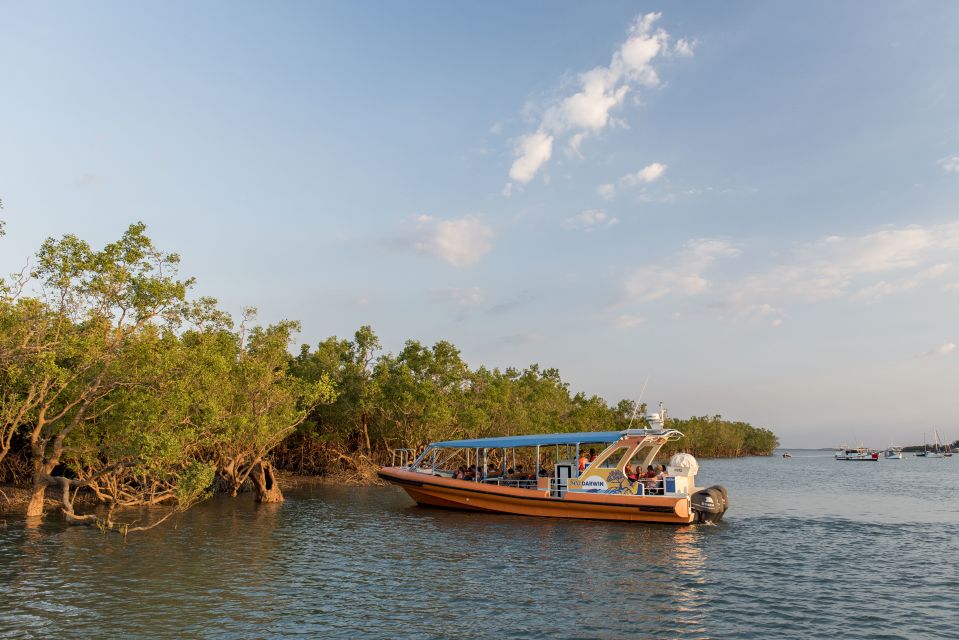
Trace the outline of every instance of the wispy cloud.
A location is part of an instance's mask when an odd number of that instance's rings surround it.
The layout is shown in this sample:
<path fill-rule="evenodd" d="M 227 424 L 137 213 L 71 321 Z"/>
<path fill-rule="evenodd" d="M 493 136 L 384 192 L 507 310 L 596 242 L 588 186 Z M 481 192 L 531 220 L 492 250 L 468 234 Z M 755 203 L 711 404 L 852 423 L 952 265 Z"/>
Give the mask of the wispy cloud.
<path fill-rule="evenodd" d="M 888 295 L 913 288 L 922 281 L 940 277 L 948 271 L 949 264 L 941 261 L 959 250 L 959 222 L 926 226 L 891 227 L 860 236 L 842 237 L 833 235 L 798 247 L 787 261 L 745 278 L 734 285 L 739 298 L 748 298 L 778 296 L 806 302 L 838 298 L 850 295 L 864 301 L 875 301 Z"/>
<path fill-rule="evenodd" d="M 945 343 L 933 349 L 922 354 L 920 357 L 933 357 L 949 355 L 954 352 L 957 344 L 949 342 L 950 343 Z"/>
<path fill-rule="evenodd" d="M 681 57 L 692 57 L 694 54 L 694 50 L 697 44 L 697 41 L 691 41 L 686 38 L 680 38 L 676 43 L 674 50 L 675 54 Z"/>
<path fill-rule="evenodd" d="M 597 194 L 601 197 L 607 200 L 611 200 L 614 198 L 616 190 L 615 185 L 610 183 L 600 185 L 597 189 Z"/>
<path fill-rule="evenodd" d="M 632 188 L 641 185 L 647 185 L 657 181 L 664 175 L 668 167 L 664 164 L 656 162 L 644 167 L 635 172 L 626 174 L 620 177 L 617 183 L 608 183 L 600 185 L 597 189 L 597 193 L 606 200 L 613 200 L 619 190 Z M 641 194 L 641 199 L 648 194 Z"/>
<path fill-rule="evenodd" d="M 643 316 L 631 314 L 621 314 L 615 320 L 615 326 L 619 329 L 625 330 L 629 329 L 633 329 L 645 323 L 646 319 Z"/>
<path fill-rule="evenodd" d="M 514 159 L 509 172 L 510 179 L 521 184 L 529 183 L 550 159 L 557 139 L 565 138 L 572 152 L 579 155 L 581 143 L 589 136 L 605 129 L 612 121 L 611 112 L 622 104 L 627 94 L 641 86 L 652 87 L 661 83 L 653 63 L 657 58 L 670 53 L 668 31 L 655 26 L 661 13 L 649 13 L 636 18 L 630 28 L 628 37 L 613 54 L 609 65 L 596 67 L 577 76 L 574 93 L 556 99 L 545 108 L 536 131 L 518 138 L 514 150 Z M 693 52 L 692 43 L 682 38 L 672 52 L 680 56 L 690 56 Z"/>
<path fill-rule="evenodd" d="M 711 283 L 704 275 L 719 259 L 739 256 L 739 249 L 721 239 L 694 239 L 686 242 L 682 250 L 661 264 L 648 264 L 633 270 L 626 279 L 624 285 L 626 301 L 647 302 L 661 298 L 673 293 L 689 295 L 702 293 L 709 289 Z"/>
<path fill-rule="evenodd" d="M 532 180 L 542 165 L 551 158 L 554 137 L 541 130 L 521 137 L 518 141 L 516 147 L 516 157 L 509 171 L 510 178 L 520 183 L 526 183 Z M 512 185 L 508 183 L 504 190 L 511 193 Z"/>
<path fill-rule="evenodd" d="M 563 226 L 568 229 L 580 229 L 589 232 L 595 229 L 604 228 L 616 225 L 619 221 L 617 217 L 612 217 L 603 210 L 586 210 L 564 221 Z"/>
<path fill-rule="evenodd" d="M 444 220 L 424 215 L 415 218 L 415 231 L 416 239 L 414 245 L 417 251 L 433 255 L 456 267 L 468 266 L 477 262 L 492 249 L 493 229 L 478 218 L 470 216 L 456 219 Z"/>
<path fill-rule="evenodd" d="M 959 173 L 959 155 L 952 155 L 939 160 L 938 163 L 942 169 L 948 173 Z"/>
<path fill-rule="evenodd" d="M 442 302 L 451 303 L 461 307 L 470 307 L 478 305 L 483 302 L 482 290 L 478 287 L 465 288 L 449 287 L 447 288 L 433 290 L 432 294 L 435 300 Z"/>
<path fill-rule="evenodd" d="M 666 165 L 657 162 L 646 166 L 634 173 L 624 175 L 620 180 L 621 184 L 627 186 L 634 186 L 645 183 L 648 184 L 656 181 L 663 176 L 667 168 Z"/>
<path fill-rule="evenodd" d="M 689 296 L 710 293 L 710 307 L 733 313 L 733 317 L 766 321 L 780 327 L 790 306 L 839 299 L 862 303 L 875 303 L 897 294 L 927 285 L 950 274 L 953 269 L 949 261 L 959 250 L 959 222 L 925 226 L 889 227 L 863 235 L 846 237 L 834 235 L 794 247 L 791 251 L 779 253 L 772 263 L 756 267 L 742 275 L 730 276 L 729 269 L 719 269 L 721 259 L 739 256 L 741 243 L 735 245 L 724 239 L 697 239 L 688 241 L 683 248 L 659 263 L 643 265 L 631 271 L 623 281 L 625 303 L 644 304 L 669 296 Z"/>

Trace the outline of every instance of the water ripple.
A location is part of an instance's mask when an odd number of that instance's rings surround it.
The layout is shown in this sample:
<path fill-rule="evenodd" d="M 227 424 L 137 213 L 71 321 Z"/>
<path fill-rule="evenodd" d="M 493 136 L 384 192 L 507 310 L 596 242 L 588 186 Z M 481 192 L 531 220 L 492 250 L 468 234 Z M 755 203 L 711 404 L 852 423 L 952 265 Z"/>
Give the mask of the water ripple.
<path fill-rule="evenodd" d="M 37 530 L 13 523 L 0 532 L 0 638 L 82 637 L 221 638 L 278 637 L 409 638 L 778 638 L 956 638 L 951 622 L 959 612 L 959 537 L 955 536 L 957 467 L 881 463 L 861 470 L 825 459 L 795 457 L 788 466 L 775 459 L 703 462 L 710 483 L 725 477 L 735 499 L 728 520 L 717 526 L 672 527 L 483 515 L 415 507 L 399 489 L 318 487 L 292 492 L 283 506 L 254 505 L 248 498 L 212 500 L 185 515 L 175 525 L 146 532 L 127 541 L 50 521 Z M 836 491 L 825 491 L 821 477 Z"/>

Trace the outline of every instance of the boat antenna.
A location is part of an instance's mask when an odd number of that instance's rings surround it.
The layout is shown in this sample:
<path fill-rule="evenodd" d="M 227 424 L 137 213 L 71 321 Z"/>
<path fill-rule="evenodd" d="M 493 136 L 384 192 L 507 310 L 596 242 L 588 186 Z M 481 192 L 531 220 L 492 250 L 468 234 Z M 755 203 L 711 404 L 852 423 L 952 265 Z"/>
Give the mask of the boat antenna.
<path fill-rule="evenodd" d="M 643 397 L 649 381 L 650 379 L 650 375 L 647 376 L 638 399 L 634 406 L 634 408 L 630 420 L 628 424 L 627 429 L 631 428 L 631 426 L 636 416 L 638 409 L 642 402 Z"/>

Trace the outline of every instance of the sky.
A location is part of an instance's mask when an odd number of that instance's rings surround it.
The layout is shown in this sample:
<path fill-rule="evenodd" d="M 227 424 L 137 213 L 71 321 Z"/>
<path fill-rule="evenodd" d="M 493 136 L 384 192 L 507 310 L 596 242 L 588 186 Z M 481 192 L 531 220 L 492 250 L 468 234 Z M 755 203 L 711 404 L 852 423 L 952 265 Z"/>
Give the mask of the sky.
<path fill-rule="evenodd" d="M 398 352 L 406 339 L 453 342 L 472 366 L 556 366 L 572 388 L 609 399 L 637 398 L 647 378 L 646 402 L 664 401 L 674 416 L 714 414 L 772 428 L 787 448 L 919 442 L 935 428 L 953 440 L 959 432 L 959 2 L 369 2 L 39 3 L 2 1 L 0 5 L 0 196 L 8 234 L 0 240 L 0 271 L 18 271 L 46 237 L 74 232 L 98 247 L 120 236 L 129 223 L 143 220 L 158 247 L 181 254 L 181 274 L 196 277 L 195 295 L 215 295 L 232 314 L 254 305 L 262 322 L 298 318 L 308 344 L 371 324 L 387 351 Z"/>

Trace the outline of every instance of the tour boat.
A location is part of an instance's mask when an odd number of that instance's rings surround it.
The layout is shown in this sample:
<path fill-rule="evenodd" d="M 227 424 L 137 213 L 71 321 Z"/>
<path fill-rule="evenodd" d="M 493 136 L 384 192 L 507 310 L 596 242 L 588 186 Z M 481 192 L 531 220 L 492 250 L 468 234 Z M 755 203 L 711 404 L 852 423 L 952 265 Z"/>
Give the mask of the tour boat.
<path fill-rule="evenodd" d="M 902 460 L 902 447 L 898 447 L 891 444 L 884 452 L 883 457 L 886 459 L 895 459 Z"/>
<path fill-rule="evenodd" d="M 720 521 L 728 506 L 728 492 L 720 484 L 704 490 L 695 486 L 698 462 L 692 455 L 682 453 L 671 456 L 666 472 L 654 478 L 629 479 L 629 471 L 634 465 L 642 471 L 652 465 L 663 444 L 684 437 L 679 431 L 665 428 L 665 411 L 650 416 L 648 428 L 613 431 L 510 436 L 431 443 L 410 465 L 381 468 L 378 474 L 381 478 L 401 487 L 420 505 L 517 515 L 680 524 Z M 587 451 L 595 452 L 601 444 L 606 446 L 587 463 Z M 528 464 L 527 471 L 517 461 Z"/>
<path fill-rule="evenodd" d="M 862 446 L 851 448 L 842 444 L 835 455 L 835 460 L 862 461 L 878 461 L 880 458 L 880 452 L 868 449 Z"/>

